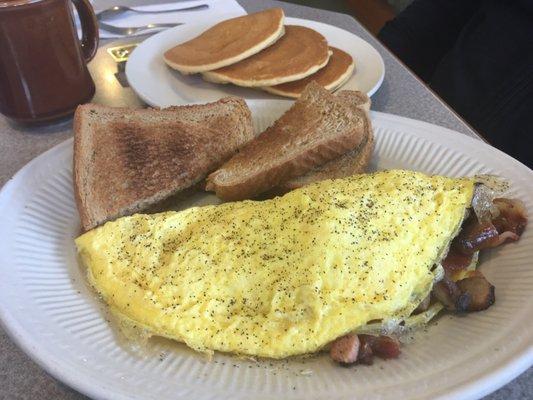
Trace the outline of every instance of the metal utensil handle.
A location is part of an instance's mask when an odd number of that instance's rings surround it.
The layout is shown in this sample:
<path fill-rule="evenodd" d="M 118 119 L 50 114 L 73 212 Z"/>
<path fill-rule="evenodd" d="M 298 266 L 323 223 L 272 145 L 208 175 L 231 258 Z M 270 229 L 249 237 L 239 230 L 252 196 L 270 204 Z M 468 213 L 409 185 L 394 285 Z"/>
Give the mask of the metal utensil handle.
<path fill-rule="evenodd" d="M 147 10 L 140 10 L 133 8 L 133 11 L 137 13 L 146 14 L 159 14 L 172 12 L 185 11 L 195 11 L 209 8 L 209 5 L 205 4 L 201 4 L 203 5 L 194 6 L 183 8 L 178 9 L 158 10 L 151 11 Z"/>

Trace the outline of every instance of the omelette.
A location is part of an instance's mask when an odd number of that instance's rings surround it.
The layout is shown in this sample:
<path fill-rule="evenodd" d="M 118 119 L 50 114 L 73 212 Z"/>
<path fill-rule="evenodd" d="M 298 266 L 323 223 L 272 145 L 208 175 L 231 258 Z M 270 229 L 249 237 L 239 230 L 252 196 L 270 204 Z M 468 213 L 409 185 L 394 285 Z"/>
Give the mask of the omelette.
<path fill-rule="evenodd" d="M 448 250 L 451 241 L 458 233 L 472 201 L 476 181 L 472 178 L 457 179 L 400 170 L 392 170 L 339 179 L 321 181 L 270 200 L 233 202 L 149 215 L 138 214 L 121 218 L 85 233 L 75 240 L 81 260 L 86 267 L 89 282 L 117 316 L 153 335 L 177 340 L 200 352 L 217 351 L 276 359 L 319 351 L 336 339 L 350 333 L 364 332 L 371 323 L 406 320 L 429 294 L 438 273 L 437 266 Z"/>

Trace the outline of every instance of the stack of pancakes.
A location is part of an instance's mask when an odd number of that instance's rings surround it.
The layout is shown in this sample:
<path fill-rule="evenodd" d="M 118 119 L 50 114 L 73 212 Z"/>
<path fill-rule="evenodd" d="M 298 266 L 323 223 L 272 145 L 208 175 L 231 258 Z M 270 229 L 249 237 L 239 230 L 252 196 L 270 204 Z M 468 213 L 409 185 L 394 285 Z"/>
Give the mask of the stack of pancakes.
<path fill-rule="evenodd" d="M 184 74 L 202 73 L 205 80 L 218 83 L 232 83 L 239 86 L 260 88 L 272 93 L 293 98 L 297 98 L 309 82 L 314 81 L 329 90 L 337 89 L 350 78 L 354 69 L 354 62 L 352 57 L 342 50 L 329 46 L 325 38 L 319 33 L 307 27 L 292 25 L 284 25 L 284 14 L 282 9 L 274 8 L 252 14 L 223 21 L 215 25 L 193 39 L 175 46 L 164 53 L 164 60 L 170 67 Z"/>

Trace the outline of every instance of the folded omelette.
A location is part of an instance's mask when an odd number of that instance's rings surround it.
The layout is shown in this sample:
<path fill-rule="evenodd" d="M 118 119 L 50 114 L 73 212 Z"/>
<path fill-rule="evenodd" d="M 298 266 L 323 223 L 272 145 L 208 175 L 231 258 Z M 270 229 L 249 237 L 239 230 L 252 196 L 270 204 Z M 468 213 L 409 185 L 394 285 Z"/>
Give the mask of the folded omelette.
<path fill-rule="evenodd" d="M 191 208 L 183 211 L 125 217 L 83 234 L 76 241 L 82 263 L 86 266 L 89 282 L 116 314 L 155 335 L 175 339 L 200 352 L 222 351 L 246 355 L 279 358 L 318 351 L 337 338 L 350 332 L 364 331 L 369 322 L 406 319 L 431 291 L 435 274 L 435 267 L 445 255 L 451 240 L 458 232 L 472 200 L 475 182 L 472 178 L 455 179 L 409 171 L 393 170 L 340 179 L 322 181 L 267 201 L 245 201 Z"/>

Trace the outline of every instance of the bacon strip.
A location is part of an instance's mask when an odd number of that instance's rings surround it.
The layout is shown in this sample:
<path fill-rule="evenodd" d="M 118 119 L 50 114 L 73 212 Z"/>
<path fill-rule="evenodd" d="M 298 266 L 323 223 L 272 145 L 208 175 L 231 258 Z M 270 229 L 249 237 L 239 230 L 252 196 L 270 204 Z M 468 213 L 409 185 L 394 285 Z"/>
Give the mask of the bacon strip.
<path fill-rule="evenodd" d="M 445 259 L 442 260 L 441 264 L 445 270 L 446 274 L 452 274 L 457 271 L 465 269 L 472 263 L 473 254 L 465 254 L 458 249 L 454 242 L 453 243 Z"/>
<path fill-rule="evenodd" d="M 486 221 L 480 222 L 477 217 L 473 215 L 466 220 L 458 236 L 453 240 L 449 254 L 444 261 L 443 266 L 449 271 L 456 271 L 468 266 L 466 256 L 470 256 L 477 251 L 498 246 L 508 241 L 517 241 L 525 229 L 528 220 L 526 210 L 524 205 L 521 201 L 517 200 L 502 198 L 494 199 L 494 204 L 498 210 L 498 215 L 493 217 L 491 221 Z"/>
<path fill-rule="evenodd" d="M 524 231 L 528 221 L 527 210 L 526 212 L 525 205 L 519 200 L 502 198 L 498 198 L 493 201 L 499 211 L 499 215 L 492 220 L 492 222 L 501 235 L 507 233 L 506 238 L 500 242 L 503 243 L 507 240 L 518 240 Z M 509 233 L 515 234 L 511 236 Z"/>
<path fill-rule="evenodd" d="M 381 335 L 382 336 L 374 336 L 370 342 L 370 346 L 374 354 L 379 357 L 385 359 L 397 358 L 400 354 L 400 343 L 398 339 L 394 337 Z"/>
<path fill-rule="evenodd" d="M 464 223 L 460 233 L 453 241 L 452 246 L 453 247 L 463 254 L 467 255 L 471 255 L 477 251 L 487 248 L 494 247 L 494 245 L 498 240 L 499 233 L 494 225 L 490 222 L 480 223 L 476 216 L 471 216 Z"/>
<path fill-rule="evenodd" d="M 513 232 L 509 231 L 505 231 L 498 236 L 498 240 L 494 242 L 492 247 L 496 247 L 505 243 L 508 241 L 518 241 L 520 237 L 519 235 Z"/>

